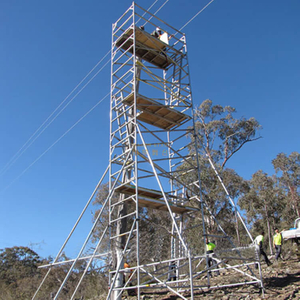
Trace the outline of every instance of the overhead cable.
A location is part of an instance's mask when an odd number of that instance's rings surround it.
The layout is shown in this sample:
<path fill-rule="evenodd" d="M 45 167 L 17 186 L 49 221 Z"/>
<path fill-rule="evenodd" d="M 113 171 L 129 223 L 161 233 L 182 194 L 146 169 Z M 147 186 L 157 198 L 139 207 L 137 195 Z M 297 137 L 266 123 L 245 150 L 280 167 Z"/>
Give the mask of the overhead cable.
<path fill-rule="evenodd" d="M 184 28 L 194 19 L 209 6 L 214 0 L 212 0 L 206 5 L 191 18 L 186 24 L 179 29 L 179 31 L 182 31 L 183 27 Z"/>
<path fill-rule="evenodd" d="M 59 109 L 66 101 L 76 90 L 84 81 L 95 69 L 104 59 L 110 52 L 110 50 L 88 73 L 76 86 L 68 95 L 56 108 L 40 126 L 31 136 L 25 143 L 15 154 L 4 167 L 0 170 L 0 175 L 3 175 L 18 159 L 35 141 L 50 125 L 66 108 L 85 88 L 103 69 L 110 61 L 110 60 L 105 63 L 101 68 L 101 69 L 96 72 L 93 76 L 65 105 L 52 119 L 51 118 Z M 50 118 L 51 120 L 47 125 L 45 125 Z"/>
<path fill-rule="evenodd" d="M 63 134 L 53 143 L 37 158 L 25 169 L 8 185 L 2 190 L 1 190 L 0 194 L 1 194 L 6 190 L 17 180 L 30 168 L 39 160 L 54 146 L 66 135 L 91 112 L 103 101 L 108 97 L 110 93 L 108 93 L 99 101 L 88 111 L 78 120 Z"/>
<path fill-rule="evenodd" d="M 0 193 L 1 194 L 6 190 L 18 179 L 32 166 L 43 156 L 60 140 L 70 131 L 81 121 L 109 95 L 108 93 L 104 98 L 103 98 L 93 107 L 83 116 L 72 126 L 58 139 L 46 150 L 32 163 L 15 178 L 7 187 L 3 189 Z M 40 127 L 35 133 L 38 131 L 55 112 L 66 100 L 73 92 L 87 77 L 103 60 L 111 51 L 111 49 L 92 69 L 81 81 L 65 99 Z M 182 27 L 181 27 L 180 31 L 185 27 L 193 20 L 212 3 L 215 0 L 212 0 L 205 6 Z M 105 63 L 105 64 L 92 78 L 74 97 L 74 98 L 92 81 L 107 64 L 110 60 Z M 155 15 L 169 0 L 166 0 L 163 4 L 154 14 Z M 156 1 L 149 7 L 151 7 L 158 1 Z M 27 144 L 32 137 L 24 144 L 25 145 Z M 24 146 L 18 151 L 19 153 L 24 147 Z M 31 143 L 26 149 L 32 144 L 33 143 Z M 0 173 L 0 175 L 2 174 L 4 173 Z"/>
<path fill-rule="evenodd" d="M 0 176 L 7 172 L 10 168 L 19 158 L 34 142 L 46 129 L 64 110 L 76 97 L 99 73 L 107 64 L 110 60 L 102 67 L 100 71 L 97 72 L 95 76 L 93 76 L 91 80 L 89 80 L 87 84 L 77 93 L 48 124 L 48 125 L 43 128 L 44 125 L 48 122 L 48 121 L 65 102 L 84 81 L 95 69 L 105 58 L 109 53 L 110 55 L 111 50 L 109 50 L 98 62 L 85 76 L 68 95 L 56 108 L 39 127 L 30 137 L 24 144 L 13 156 L 0 171 Z M 156 3 L 160 0 L 155 0 L 152 4 L 148 9 L 148 12 Z M 155 15 L 169 0 L 168 0 L 153 14 Z M 39 131 L 42 129 L 42 127 L 43 129 L 40 133 Z M 38 131 L 39 132 L 39 134 L 37 136 Z"/>
<path fill-rule="evenodd" d="M 103 69 L 111 60 L 110 58 L 101 69 L 97 71 L 94 75 L 71 99 L 53 119 L 44 127 L 42 131 L 39 131 L 63 104 L 69 97 L 84 81 L 95 69 L 105 58 L 107 55 L 111 53 L 110 49 L 88 73 L 77 85 L 59 105 L 48 117 L 32 135 L 26 142 L 0 171 L 0 175 L 3 175 L 18 159 L 34 142 L 46 129 L 63 111 L 77 96 Z M 90 110 L 82 117 L 72 126 L 57 140 L 32 163 L 24 170 L 5 188 L 0 192 L 1 195 L 4 191 L 8 188 L 28 170 L 32 166 L 43 156 L 61 139 L 71 130 L 82 120 L 97 106 L 109 95 L 107 95 L 102 99 Z M 152 4 L 148 9 L 149 11 L 159 0 L 155 0 Z M 169 0 L 168 0 L 153 14 L 155 15 Z M 36 137 L 35 135 L 39 132 L 39 133 Z"/>
<path fill-rule="evenodd" d="M 166 0 L 155 12 L 153 15 L 153 16 L 152 16 L 145 22 L 143 26 L 145 26 L 153 17 L 154 16 L 158 13 L 162 8 L 169 0 Z M 151 8 L 153 6 L 152 4 Z"/>

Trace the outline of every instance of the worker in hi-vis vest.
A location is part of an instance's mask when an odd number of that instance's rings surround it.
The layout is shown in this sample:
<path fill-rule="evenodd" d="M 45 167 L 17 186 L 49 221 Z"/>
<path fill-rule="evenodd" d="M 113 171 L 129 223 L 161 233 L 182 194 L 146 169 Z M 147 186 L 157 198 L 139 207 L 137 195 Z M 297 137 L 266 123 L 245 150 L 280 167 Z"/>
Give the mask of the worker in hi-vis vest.
<path fill-rule="evenodd" d="M 273 245 L 275 249 L 276 253 L 275 259 L 278 260 L 279 256 L 282 260 L 281 253 L 282 237 L 281 232 L 280 234 L 278 228 L 275 228 L 275 235 L 273 237 Z"/>
<path fill-rule="evenodd" d="M 264 231 L 262 231 L 261 234 L 256 237 L 254 241 L 254 244 L 257 245 L 258 252 L 258 256 L 263 255 L 265 261 L 268 266 L 272 264 L 268 258 L 266 254 L 263 249 L 264 233 Z M 257 264 L 255 267 L 258 268 Z"/>
<path fill-rule="evenodd" d="M 209 242 L 207 238 L 206 241 L 206 254 L 209 254 L 208 259 L 208 267 L 212 267 L 210 266 L 217 264 L 216 260 L 213 259 L 212 256 L 214 252 L 214 250 L 216 246 L 213 242 Z M 220 274 L 219 271 L 216 271 L 217 276 L 218 275 Z M 211 273 L 210 270 L 209 273 Z"/>

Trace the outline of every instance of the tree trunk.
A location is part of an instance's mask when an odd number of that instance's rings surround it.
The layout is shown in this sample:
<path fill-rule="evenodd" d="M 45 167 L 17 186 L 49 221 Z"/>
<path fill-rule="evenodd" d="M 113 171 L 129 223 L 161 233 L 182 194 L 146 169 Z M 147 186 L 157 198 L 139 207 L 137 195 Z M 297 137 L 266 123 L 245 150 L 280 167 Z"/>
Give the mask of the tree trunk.
<path fill-rule="evenodd" d="M 268 232 L 269 242 L 269 246 L 271 255 L 273 255 L 272 239 L 270 226 L 270 222 L 267 214 L 266 213 L 266 217 Z"/>
<path fill-rule="evenodd" d="M 300 217 L 300 213 L 298 207 L 298 203 L 296 195 L 295 196 L 296 192 L 295 193 L 296 188 L 293 186 L 290 185 L 288 186 L 291 194 L 292 200 L 292 206 L 295 211 L 297 215 L 297 217 Z"/>
<path fill-rule="evenodd" d="M 235 223 L 237 238 L 238 246 L 240 246 L 240 242 L 239 227 L 237 214 L 237 210 L 235 208 L 235 217 L 236 221 Z"/>

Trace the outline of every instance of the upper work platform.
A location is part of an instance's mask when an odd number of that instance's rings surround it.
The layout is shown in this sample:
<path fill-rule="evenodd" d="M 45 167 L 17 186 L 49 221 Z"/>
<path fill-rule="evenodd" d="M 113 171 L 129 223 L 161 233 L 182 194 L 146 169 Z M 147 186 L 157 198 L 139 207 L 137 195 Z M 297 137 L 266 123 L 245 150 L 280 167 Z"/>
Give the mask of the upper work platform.
<path fill-rule="evenodd" d="M 135 26 L 135 55 L 147 61 L 160 68 L 164 69 L 168 67 L 172 62 L 164 52 L 167 49 L 168 45 L 159 39 L 153 36 L 145 31 L 140 29 L 140 28 Z M 133 28 L 129 28 L 118 38 L 116 42 L 116 46 L 121 48 L 126 51 L 127 49 L 130 53 L 134 53 L 133 47 L 134 37 L 133 32 Z"/>
<path fill-rule="evenodd" d="M 159 191 L 138 187 L 138 203 L 139 207 L 148 207 L 154 209 L 162 210 L 164 211 L 168 211 L 167 204 L 163 198 L 163 194 Z M 179 214 L 182 214 L 191 211 L 197 211 L 199 209 L 175 203 L 171 201 L 167 201 L 172 212 Z M 125 184 L 120 186 L 116 188 L 116 192 L 122 193 L 126 195 L 134 195 L 136 192 L 136 187 L 132 185 Z"/>
<path fill-rule="evenodd" d="M 137 117 L 139 120 L 157 127 L 167 130 L 177 125 L 180 125 L 191 117 L 161 103 L 148 98 L 137 93 L 136 98 L 136 103 L 137 109 L 141 111 Z M 122 101 L 128 105 L 132 105 L 134 101 L 134 93 L 131 93 Z"/>

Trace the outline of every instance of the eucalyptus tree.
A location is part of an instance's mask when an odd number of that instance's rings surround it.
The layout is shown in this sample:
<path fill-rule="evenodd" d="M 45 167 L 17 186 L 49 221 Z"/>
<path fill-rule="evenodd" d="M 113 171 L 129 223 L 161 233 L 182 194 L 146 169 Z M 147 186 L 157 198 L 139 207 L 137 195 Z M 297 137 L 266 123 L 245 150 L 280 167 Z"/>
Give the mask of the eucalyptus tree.
<path fill-rule="evenodd" d="M 259 233 L 262 229 L 268 233 L 268 237 L 270 252 L 273 253 L 272 246 L 272 238 L 273 228 L 278 226 L 280 224 L 282 217 L 282 213 L 284 209 L 284 191 L 276 183 L 276 178 L 268 176 L 267 174 L 260 170 L 253 174 L 251 179 L 248 182 L 248 190 L 239 200 L 239 206 L 246 211 L 247 221 L 252 227 L 254 232 Z"/>
<path fill-rule="evenodd" d="M 286 205 L 284 213 L 285 219 L 294 219 L 300 216 L 300 198 L 299 194 L 300 178 L 300 154 L 297 152 L 293 152 L 288 156 L 283 153 L 279 153 L 273 161 L 272 159 L 272 163 L 275 169 L 276 173 L 282 175 L 278 177 L 280 185 L 285 189 L 286 195 Z"/>
<path fill-rule="evenodd" d="M 221 165 L 222 170 L 230 158 L 243 147 L 246 143 L 254 141 L 262 137 L 257 136 L 261 126 L 257 120 L 253 117 L 247 119 L 243 117 L 241 118 L 234 118 L 233 114 L 236 113 L 236 109 L 230 106 L 213 105 L 212 100 L 207 99 L 200 104 L 200 106 L 195 109 L 196 123 L 196 130 L 198 134 L 199 153 L 206 154 L 214 161 Z"/>
<path fill-rule="evenodd" d="M 239 226 L 237 220 L 236 211 L 233 210 L 228 203 L 228 196 L 218 181 L 215 173 L 208 162 L 207 157 L 212 162 L 223 181 L 232 199 L 236 199 L 241 193 L 244 193 L 244 180 L 234 170 L 226 169 L 225 165 L 232 156 L 239 151 L 248 143 L 261 138 L 258 134 L 261 126 L 257 120 L 252 117 L 248 119 L 243 117 L 239 118 L 235 118 L 236 109 L 230 106 L 213 105 L 212 101 L 208 99 L 199 104 L 201 105 L 195 109 L 195 128 L 197 133 L 197 137 L 190 136 L 192 140 L 196 137 L 200 165 L 200 177 L 202 197 L 211 212 L 222 221 L 223 225 L 226 225 L 227 229 L 232 228 L 233 222 L 239 243 Z M 207 215 L 206 220 L 209 230 L 213 230 L 216 225 L 212 218 Z M 197 178 L 197 174 L 187 175 L 194 178 L 187 178 L 184 180 L 195 181 Z M 192 155 L 195 155 L 195 150 L 191 146 L 190 151 Z M 185 164 L 179 167 L 184 168 Z M 195 163 L 195 159 L 190 161 Z"/>
<path fill-rule="evenodd" d="M 14 284 L 17 280 L 28 277 L 36 275 L 38 265 L 42 260 L 36 252 L 27 247 L 18 247 L 16 246 L 11 248 L 0 249 L 0 280 L 4 281 L 8 284 Z"/>

